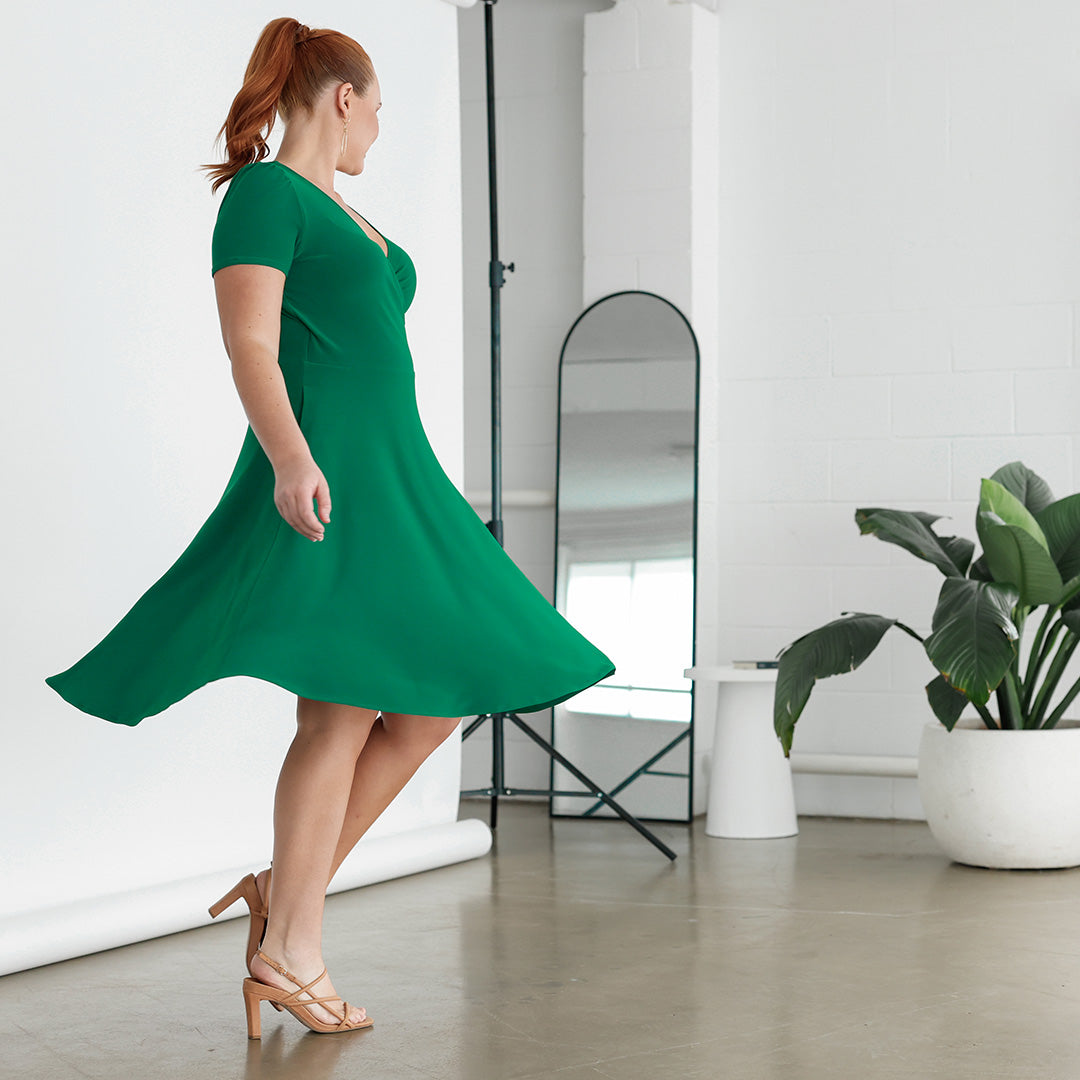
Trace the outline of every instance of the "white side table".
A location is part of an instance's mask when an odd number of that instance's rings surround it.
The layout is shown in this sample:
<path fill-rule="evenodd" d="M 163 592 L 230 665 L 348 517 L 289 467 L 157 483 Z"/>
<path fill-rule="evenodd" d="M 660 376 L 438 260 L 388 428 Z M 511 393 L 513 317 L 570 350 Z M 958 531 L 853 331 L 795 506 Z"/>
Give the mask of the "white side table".
<path fill-rule="evenodd" d="M 785 757 L 773 726 L 773 705 L 777 669 L 737 669 L 730 664 L 685 668 L 684 675 L 696 681 L 717 682 L 715 729 L 705 830 L 707 835 L 728 838 L 768 838 L 792 836 L 798 833 L 790 761 Z"/>

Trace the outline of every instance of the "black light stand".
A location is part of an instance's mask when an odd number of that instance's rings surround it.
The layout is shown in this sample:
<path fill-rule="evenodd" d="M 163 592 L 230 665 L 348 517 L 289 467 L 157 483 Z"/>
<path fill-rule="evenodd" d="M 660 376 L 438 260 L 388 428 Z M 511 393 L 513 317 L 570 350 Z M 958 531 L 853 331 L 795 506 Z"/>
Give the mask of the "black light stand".
<path fill-rule="evenodd" d="M 461 796 L 490 795 L 490 828 L 497 828 L 498 796 L 529 795 L 598 797 L 673 861 L 677 854 L 643 825 L 513 712 L 498 712 L 479 715 L 463 729 L 462 739 L 468 738 L 489 716 L 493 724 L 493 744 L 492 787 L 461 791 Z M 491 416 L 492 516 L 486 527 L 504 548 L 501 489 L 501 391 L 500 368 L 501 349 L 500 290 L 505 283 L 504 270 L 514 271 L 514 263 L 505 265 L 499 260 L 496 177 L 492 9 L 496 0 L 483 0 L 485 7 L 485 34 L 490 240 L 491 340 Z M 504 719 L 512 722 L 587 787 L 586 791 L 510 788 L 504 784 L 504 758 L 505 754 Z"/>

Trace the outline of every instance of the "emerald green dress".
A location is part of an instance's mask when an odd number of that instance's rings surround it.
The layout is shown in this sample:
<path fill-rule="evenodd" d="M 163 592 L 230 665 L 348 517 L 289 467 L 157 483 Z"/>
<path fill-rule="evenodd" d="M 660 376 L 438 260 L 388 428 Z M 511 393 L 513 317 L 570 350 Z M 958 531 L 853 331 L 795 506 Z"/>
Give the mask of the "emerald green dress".
<path fill-rule="evenodd" d="M 403 318 L 417 289 L 414 265 L 406 251 L 386 237 L 388 255 L 327 192 L 280 162 L 269 160 L 246 164 L 232 179 L 220 205 L 212 240 L 212 273 L 229 264 L 263 264 L 285 272 L 278 353 L 292 410 L 329 487 L 333 507 L 321 542 L 305 538 L 282 518 L 273 501 L 275 473 L 250 425 L 220 501 L 184 551 L 104 638 L 72 666 L 44 680 L 74 707 L 114 723 L 134 726 L 211 681 L 240 674 L 266 680 L 304 697 L 399 713 L 445 717 L 539 710 L 572 696 L 614 672 L 613 661 L 564 619 L 513 562 L 443 470 L 426 437 L 417 409 L 415 375 Z"/>

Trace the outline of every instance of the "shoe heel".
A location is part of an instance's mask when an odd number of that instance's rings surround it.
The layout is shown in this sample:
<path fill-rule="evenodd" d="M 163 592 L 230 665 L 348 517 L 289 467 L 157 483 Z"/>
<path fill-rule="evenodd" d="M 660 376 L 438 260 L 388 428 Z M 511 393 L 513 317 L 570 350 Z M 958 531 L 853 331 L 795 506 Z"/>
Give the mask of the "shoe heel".
<path fill-rule="evenodd" d="M 216 918 L 219 914 L 238 900 L 244 895 L 244 882 L 243 880 L 233 887 L 230 891 L 211 906 L 208 910 L 211 917 Z"/>
<path fill-rule="evenodd" d="M 245 988 L 244 997 L 248 1034 L 248 1039 L 261 1039 L 261 1026 L 260 1005 L 261 999 L 257 994 L 251 993 Z"/>

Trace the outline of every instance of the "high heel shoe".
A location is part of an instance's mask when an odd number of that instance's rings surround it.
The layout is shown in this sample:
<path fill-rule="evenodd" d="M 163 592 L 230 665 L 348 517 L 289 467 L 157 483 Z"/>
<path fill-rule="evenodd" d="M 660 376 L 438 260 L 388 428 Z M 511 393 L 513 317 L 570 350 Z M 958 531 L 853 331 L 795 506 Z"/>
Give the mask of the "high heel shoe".
<path fill-rule="evenodd" d="M 211 917 L 215 918 L 239 899 L 243 898 L 248 904 L 250 915 L 248 939 L 246 949 L 246 965 L 250 974 L 252 960 L 264 936 L 268 912 L 272 866 L 266 875 L 266 903 L 260 896 L 255 875 L 249 873 L 226 894 L 208 909 Z"/>
<path fill-rule="evenodd" d="M 326 967 L 313 979 L 304 985 L 282 966 L 263 952 L 260 948 L 255 951 L 269 965 L 296 985 L 298 989 L 290 991 L 260 981 L 254 978 L 245 978 L 242 985 L 247 1021 L 249 1039 L 259 1039 L 261 1034 L 260 1002 L 267 999 L 279 1009 L 285 1008 L 310 1030 L 320 1033 L 330 1033 L 373 1027 L 373 1019 L 367 1016 L 361 1021 L 351 1022 L 349 1018 L 350 1005 L 338 996 L 315 997 L 309 994 L 308 1001 L 299 1001 L 299 995 L 308 991 L 328 973 Z M 307 1006 L 321 1002 L 335 1017 L 337 1012 L 324 1004 L 333 1001 L 342 1001 L 343 1017 L 337 1025 L 326 1023 L 316 1017 Z"/>

